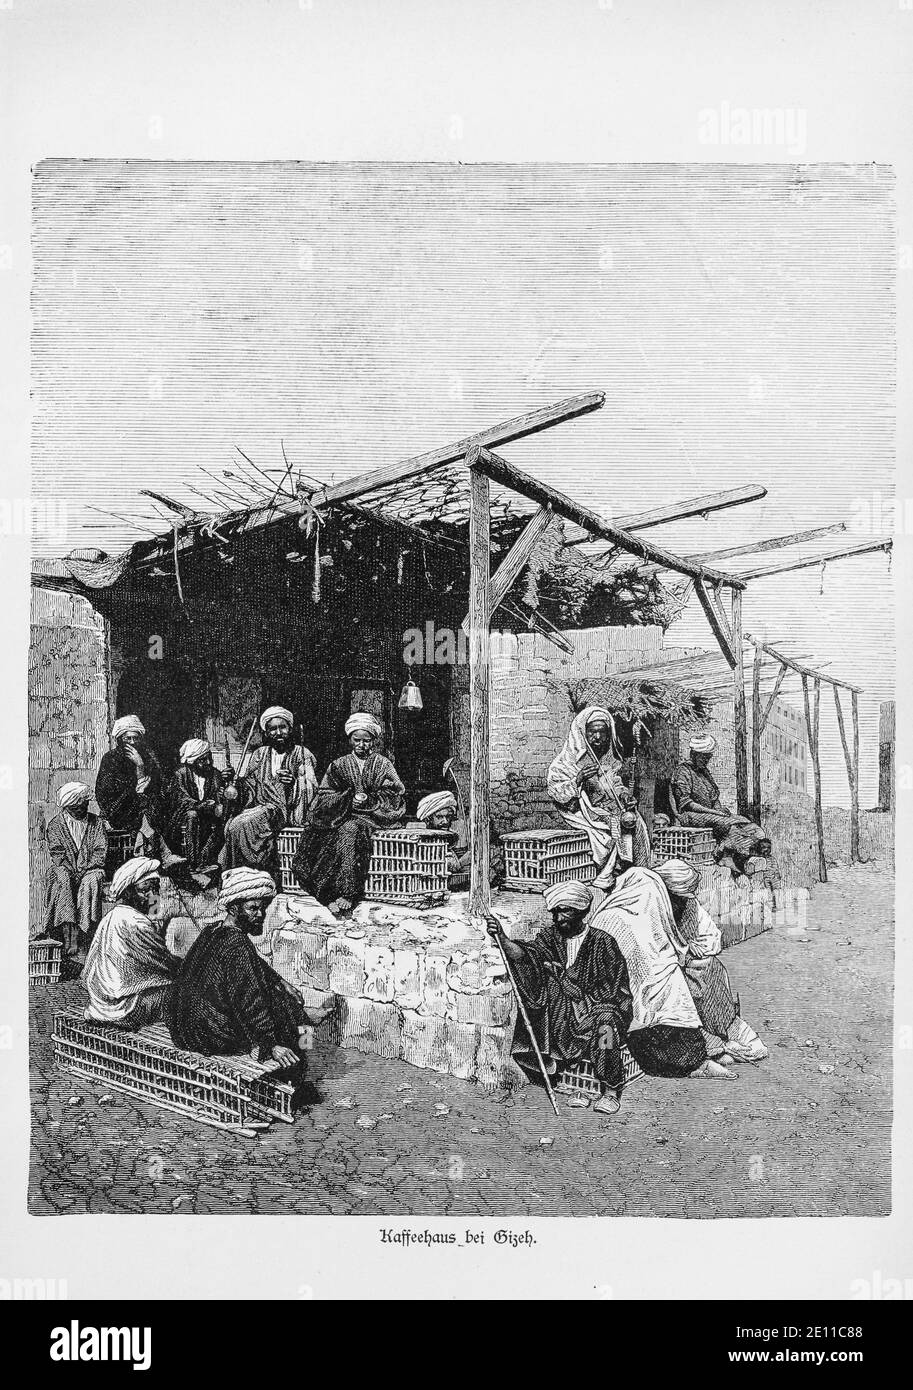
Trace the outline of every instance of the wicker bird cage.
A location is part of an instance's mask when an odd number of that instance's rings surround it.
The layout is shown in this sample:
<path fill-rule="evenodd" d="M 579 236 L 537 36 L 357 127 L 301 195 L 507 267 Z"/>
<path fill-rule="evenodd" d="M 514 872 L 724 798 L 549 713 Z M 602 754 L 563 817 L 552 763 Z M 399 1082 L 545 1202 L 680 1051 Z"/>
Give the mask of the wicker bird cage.
<path fill-rule="evenodd" d="M 442 903 L 448 895 L 448 857 L 449 835 L 442 831 L 391 830 L 375 833 L 365 892 L 366 899 L 419 907 L 430 907 Z"/>
<path fill-rule="evenodd" d="M 570 880 L 590 882 L 596 878 L 597 872 L 588 837 L 582 832 L 555 828 L 505 833 L 501 838 L 504 847 L 505 869 L 503 884 L 505 888 L 528 892 L 542 892 L 553 884 Z"/>
<path fill-rule="evenodd" d="M 276 1081 L 250 1058 L 213 1058 L 175 1048 L 163 1024 L 132 1032 L 89 1022 L 76 1014 L 60 1012 L 55 1015 L 52 1038 L 56 1063 L 67 1072 L 126 1092 L 159 1107 L 181 1113 L 197 1121 L 251 1135 L 275 1118 L 292 1123 L 292 1085 Z"/>
<path fill-rule="evenodd" d="M 653 830 L 652 853 L 654 864 L 659 864 L 670 858 L 679 858 L 696 866 L 712 864 L 714 860 L 715 839 L 712 830 L 705 828 L 690 827 L 675 825 Z"/>
<path fill-rule="evenodd" d="M 61 979 L 63 963 L 63 949 L 61 943 L 50 937 L 42 937 L 29 941 L 29 984 L 57 983 Z"/>
<path fill-rule="evenodd" d="M 592 1063 L 585 1059 L 577 1062 L 558 1073 L 558 1081 L 577 1094 L 593 1099 L 598 1099 L 602 1092 L 602 1086 L 595 1076 Z M 621 1048 L 622 1066 L 623 1070 L 622 1089 L 644 1075 L 624 1043 Z"/>

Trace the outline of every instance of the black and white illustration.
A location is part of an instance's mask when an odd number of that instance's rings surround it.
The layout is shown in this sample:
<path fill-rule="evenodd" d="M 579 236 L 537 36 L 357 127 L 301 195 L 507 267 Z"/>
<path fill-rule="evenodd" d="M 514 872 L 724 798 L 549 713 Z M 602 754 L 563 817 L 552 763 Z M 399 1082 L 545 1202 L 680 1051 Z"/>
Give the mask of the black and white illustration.
<path fill-rule="evenodd" d="M 273 163 L 47 159 L 33 171 L 33 503 L 39 523 L 33 563 L 29 699 L 31 1213 L 741 1217 L 882 1216 L 890 1212 L 894 823 L 894 182 L 883 165 Z"/>

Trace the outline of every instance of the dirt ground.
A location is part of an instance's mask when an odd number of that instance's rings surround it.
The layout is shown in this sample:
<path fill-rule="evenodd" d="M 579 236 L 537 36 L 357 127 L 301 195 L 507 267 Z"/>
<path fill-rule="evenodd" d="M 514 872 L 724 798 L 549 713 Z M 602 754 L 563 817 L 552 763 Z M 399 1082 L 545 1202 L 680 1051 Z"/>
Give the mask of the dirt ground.
<path fill-rule="evenodd" d="M 318 1098 L 293 1126 L 277 1125 L 257 1140 L 232 1137 L 61 1072 L 54 1066 L 49 1038 L 54 1007 L 82 1007 L 79 982 L 33 989 L 31 1048 L 33 1130 L 30 1209 L 34 1215 L 84 1213 L 308 1213 L 389 1216 L 639 1215 L 688 1217 L 885 1215 L 890 1210 L 891 1030 L 893 943 L 893 879 L 880 870 L 839 869 L 810 898 L 806 932 L 779 927 L 725 954 L 745 1015 L 768 1045 L 771 1058 L 757 1067 L 739 1067 L 737 1081 L 671 1081 L 644 1077 L 625 1092 L 620 1113 L 605 1118 L 563 1105 L 556 1121 L 541 1090 L 531 1086 L 510 1097 L 487 1097 L 474 1085 L 348 1049 L 310 1055 Z"/>

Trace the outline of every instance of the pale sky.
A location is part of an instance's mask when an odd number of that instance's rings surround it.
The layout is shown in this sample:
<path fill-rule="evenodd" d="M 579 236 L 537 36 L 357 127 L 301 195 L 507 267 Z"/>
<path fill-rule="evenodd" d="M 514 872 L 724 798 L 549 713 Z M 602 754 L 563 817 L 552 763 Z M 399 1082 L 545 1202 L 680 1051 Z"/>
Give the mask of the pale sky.
<path fill-rule="evenodd" d="M 230 467 L 235 443 L 263 466 L 281 464 L 280 438 L 293 462 L 323 478 L 340 478 L 430 449 L 532 408 L 582 391 L 605 391 L 603 410 L 502 450 L 508 458 L 608 516 L 749 482 L 768 487 L 764 502 L 644 533 L 683 554 L 843 520 L 853 525 L 815 550 L 871 539 L 891 524 L 878 516 L 894 488 L 893 188 L 888 172 L 867 167 L 682 165 L 222 164 L 54 160 L 38 165 L 34 183 L 34 497 L 67 507 L 67 533 L 36 538 L 38 555 L 91 544 L 115 551 L 139 536 L 86 510 L 88 502 L 132 515 L 148 510 L 142 486 L 194 501 L 185 484 L 211 487 L 202 470 Z M 877 554 L 831 566 L 823 583 L 818 569 L 752 582 L 745 599 L 745 627 L 862 685 L 862 805 L 874 804 L 878 701 L 893 696 L 892 587 L 885 556 Z M 845 801 L 845 775 L 831 699 L 825 691 L 822 730 L 825 801 Z M 669 643 L 715 645 L 699 609 L 670 629 Z"/>

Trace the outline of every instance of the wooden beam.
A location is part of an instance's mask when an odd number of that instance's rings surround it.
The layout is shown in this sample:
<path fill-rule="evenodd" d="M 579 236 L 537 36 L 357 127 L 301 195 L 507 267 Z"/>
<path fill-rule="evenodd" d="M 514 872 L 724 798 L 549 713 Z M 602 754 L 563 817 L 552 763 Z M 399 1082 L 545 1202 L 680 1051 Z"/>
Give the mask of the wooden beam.
<path fill-rule="evenodd" d="M 604 403 L 604 393 L 596 392 L 569 398 L 535 410 L 488 428 L 459 441 L 421 455 L 347 479 L 312 495 L 311 501 L 315 507 L 339 501 L 345 501 L 390 485 L 414 479 L 463 458 L 473 445 L 502 446 L 600 408 Z"/>
<path fill-rule="evenodd" d="M 490 582 L 489 591 L 489 621 L 504 599 L 530 557 L 533 550 L 554 519 L 554 515 L 550 507 L 540 507 L 501 561 Z M 466 628 L 469 622 L 468 614 L 462 626 Z"/>
<path fill-rule="evenodd" d="M 779 668 L 773 690 L 761 715 L 761 732 L 763 732 L 773 708 L 787 673 L 788 669 L 785 665 L 781 664 Z M 756 658 L 762 649 L 755 647 L 755 654 Z"/>
<path fill-rule="evenodd" d="M 808 687 L 809 677 L 803 673 L 802 682 L 806 725 L 815 783 L 815 818 L 819 867 L 819 879 L 823 882 L 827 882 L 827 871 L 824 844 L 824 834 L 818 747 L 818 722 L 820 687 L 819 681 L 815 681 L 816 698 L 814 720 L 811 712 Z"/>
<path fill-rule="evenodd" d="M 727 626 L 721 620 L 721 616 L 706 590 L 701 578 L 694 581 L 694 590 L 725 659 L 731 668 L 741 670 L 741 651 L 736 652 L 733 641 L 733 635 Z"/>
<path fill-rule="evenodd" d="M 761 669 L 765 655 L 755 647 L 753 655 L 752 684 L 751 786 L 752 796 L 752 816 L 755 823 L 760 824 L 761 816 L 761 746 L 762 723 L 761 696 Z"/>
<path fill-rule="evenodd" d="M 565 495 L 511 465 L 484 446 L 480 452 L 478 467 L 496 482 L 541 505 L 550 505 L 555 513 L 603 538 L 648 560 L 652 560 L 666 568 L 695 578 L 704 577 L 740 589 L 744 587 L 742 581 L 726 573 L 690 564 L 679 557 L 647 541 L 643 541 L 606 522 L 595 513 L 581 506 Z"/>
<path fill-rule="evenodd" d="M 831 552 L 812 559 L 791 562 L 766 568 L 744 571 L 738 576 L 743 580 L 751 580 L 807 568 L 812 568 L 838 560 L 880 551 L 889 552 L 894 545 L 891 538 L 877 542 L 866 542 L 857 546 Z"/>
<path fill-rule="evenodd" d="M 479 454 L 476 447 L 467 453 L 470 493 L 469 546 L 470 569 L 469 584 L 470 782 L 469 808 L 470 864 L 469 910 L 471 918 L 482 918 L 490 909 L 489 864 L 490 797 L 489 735 L 490 557 L 490 482 L 485 473 L 473 466 Z"/>
<path fill-rule="evenodd" d="M 895 807 L 895 777 L 894 773 L 895 755 L 895 725 L 896 721 L 894 701 L 885 701 L 880 703 L 879 718 L 878 791 L 878 809 L 883 812 L 892 811 Z"/>
<path fill-rule="evenodd" d="M 731 614 L 730 627 L 733 647 L 738 656 L 733 672 L 735 773 L 737 808 L 738 814 L 747 815 L 749 804 L 748 773 L 748 759 L 744 671 L 742 659 L 742 592 L 734 589 L 731 594 Z"/>
<path fill-rule="evenodd" d="M 839 522 L 834 524 L 763 540 L 697 554 L 690 554 L 686 557 L 698 563 L 715 562 L 743 555 L 788 547 L 846 531 L 845 523 Z"/>
<path fill-rule="evenodd" d="M 851 848 L 857 861 L 861 859 L 859 844 L 859 733 L 858 696 L 856 692 L 851 692 L 851 708 L 853 731 L 853 781 L 851 789 Z"/>
<path fill-rule="evenodd" d="M 643 530 L 662 524 L 699 515 L 704 516 L 712 512 L 758 500 L 767 495 L 767 489 L 759 485 L 747 485 L 734 489 L 691 498 L 642 512 L 625 514 L 613 520 L 616 526 L 626 531 Z M 588 542 L 592 538 L 588 535 L 568 541 L 567 545 L 580 545 Z"/>
<path fill-rule="evenodd" d="M 848 742 L 839 691 L 837 687 L 832 687 L 839 731 L 847 769 L 850 797 L 850 862 L 859 862 L 858 775 L 858 771 Z"/>
<path fill-rule="evenodd" d="M 860 688 L 831 676 L 822 676 L 821 671 L 805 666 L 795 659 L 786 656 L 777 650 L 746 632 L 745 637 L 748 642 L 764 651 L 774 659 L 801 675 L 813 679 L 822 679 L 831 684 L 853 691 Z"/>

